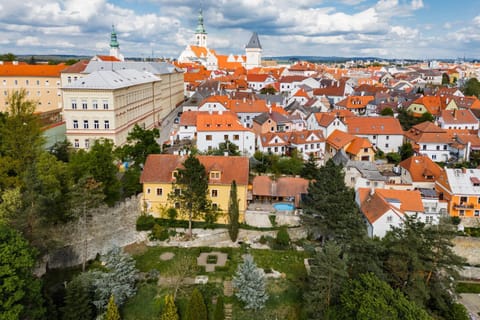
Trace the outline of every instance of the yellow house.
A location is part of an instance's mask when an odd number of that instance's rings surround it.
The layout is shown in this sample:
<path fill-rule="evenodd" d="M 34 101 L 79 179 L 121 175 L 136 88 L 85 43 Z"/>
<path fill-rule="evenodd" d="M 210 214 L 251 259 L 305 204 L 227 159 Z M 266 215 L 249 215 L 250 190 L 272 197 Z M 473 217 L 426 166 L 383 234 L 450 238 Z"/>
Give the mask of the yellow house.
<path fill-rule="evenodd" d="M 239 201 L 240 221 L 244 221 L 244 214 L 247 207 L 247 195 L 249 171 L 249 164 L 248 157 L 232 156 L 204 156 L 200 155 L 196 156 L 205 168 L 209 178 L 209 198 L 220 213 L 217 222 L 222 223 L 228 223 L 228 217 L 227 213 L 230 196 L 231 183 L 235 180 L 237 187 L 237 196 Z M 183 168 L 183 163 L 186 159 L 186 156 L 182 156 L 166 154 L 148 155 L 140 180 L 143 186 L 143 202 L 145 211 L 157 217 L 166 217 L 166 209 L 178 206 L 168 197 L 172 190 L 175 179 L 175 174 L 179 168 Z M 180 219 L 187 219 L 187 216 L 179 216 Z"/>
<path fill-rule="evenodd" d="M 333 157 L 337 153 L 341 150 L 345 151 L 346 154 L 350 160 L 359 161 L 368 161 L 373 162 L 375 159 L 375 151 L 371 143 L 368 138 L 358 137 L 345 132 L 338 130 L 336 130 L 329 135 L 326 142 L 326 158 L 328 159 Z"/>

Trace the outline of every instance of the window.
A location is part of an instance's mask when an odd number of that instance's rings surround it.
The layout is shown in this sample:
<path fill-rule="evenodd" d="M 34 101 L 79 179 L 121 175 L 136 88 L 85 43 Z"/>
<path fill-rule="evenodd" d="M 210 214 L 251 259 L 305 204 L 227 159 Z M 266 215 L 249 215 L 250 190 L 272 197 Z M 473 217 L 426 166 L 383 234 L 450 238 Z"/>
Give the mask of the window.
<path fill-rule="evenodd" d="M 99 121 L 98 120 L 94 120 L 94 129 L 99 129 Z"/>
<path fill-rule="evenodd" d="M 67 82 L 70 83 L 71 83 L 71 79 L 72 80 L 70 75 L 69 77 L 68 75 Z"/>
<path fill-rule="evenodd" d="M 214 171 L 210 172 L 210 179 L 220 179 L 220 172 L 218 171 Z"/>
<path fill-rule="evenodd" d="M 36 85 L 40 85 L 40 80 L 37 80 L 36 83 Z"/>
<path fill-rule="evenodd" d="M 440 146 L 438 144 L 436 147 L 437 152 L 438 151 L 440 150 Z"/>
<path fill-rule="evenodd" d="M 228 139 L 228 135 L 224 135 L 224 140 L 227 141 Z"/>
<path fill-rule="evenodd" d="M 83 123 L 83 127 L 84 129 L 88 129 L 89 127 L 88 120 L 84 120 Z"/>
<path fill-rule="evenodd" d="M 480 204 L 480 197 L 478 198 L 477 199 L 477 203 Z"/>
<path fill-rule="evenodd" d="M 355 181 L 355 177 L 351 177 L 351 179 L 350 179 L 353 184 Z"/>
<path fill-rule="evenodd" d="M 79 141 L 80 140 L 76 139 L 74 141 L 74 146 L 75 148 L 79 148 Z"/>
<path fill-rule="evenodd" d="M 423 145 L 422 148 L 422 150 L 426 150 L 427 149 L 427 145 Z"/>
<path fill-rule="evenodd" d="M 46 80 L 45 83 L 46 86 L 50 85 L 49 84 L 49 80 Z"/>
<path fill-rule="evenodd" d="M 387 134 L 386 139 L 387 140 L 389 140 L 389 136 Z"/>
<path fill-rule="evenodd" d="M 212 203 L 212 209 L 214 210 L 218 210 L 218 204 L 216 203 Z"/>
<path fill-rule="evenodd" d="M 368 148 L 364 148 L 364 152 L 368 152 Z"/>
<path fill-rule="evenodd" d="M 460 196 L 460 202 L 462 203 L 466 203 L 468 201 L 468 197 L 466 197 L 462 196 L 461 198 Z"/>
<path fill-rule="evenodd" d="M 447 150 L 447 145 L 444 145 L 443 148 L 443 150 Z"/>
<path fill-rule="evenodd" d="M 104 110 L 108 110 L 109 108 L 108 102 L 109 101 L 105 100 L 103 102 L 103 108 Z"/>
<path fill-rule="evenodd" d="M 239 139 L 239 135 L 233 135 L 233 139 L 234 141 L 238 141 Z"/>
<path fill-rule="evenodd" d="M 211 191 L 211 197 L 218 197 L 218 190 L 214 189 L 212 190 Z"/>
<path fill-rule="evenodd" d="M 179 196 L 181 193 L 181 189 L 177 188 L 174 190 L 174 192 L 175 196 Z"/>
<path fill-rule="evenodd" d="M 77 108 L 77 104 L 76 100 L 72 100 L 71 103 L 72 109 L 76 110 Z"/>
<path fill-rule="evenodd" d="M 84 144 L 85 148 L 88 149 L 90 145 L 90 143 L 89 139 L 85 139 Z"/>
<path fill-rule="evenodd" d="M 465 211 L 464 210 L 460 210 L 459 213 L 460 216 L 464 216 L 465 215 Z"/>
<path fill-rule="evenodd" d="M 104 127 L 105 129 L 109 129 L 109 120 L 105 120 L 104 123 Z"/>
<path fill-rule="evenodd" d="M 388 142 L 386 145 L 385 143 L 385 148 L 388 148 L 389 146 Z"/>
<path fill-rule="evenodd" d="M 479 215 L 480 217 L 480 210 L 475 210 L 474 212 L 474 216 L 478 217 Z"/>
<path fill-rule="evenodd" d="M 83 110 L 87 110 L 87 101 L 83 100 L 82 101 L 82 108 Z"/>
<path fill-rule="evenodd" d="M 149 188 L 147 188 L 147 194 L 150 194 L 151 193 L 151 189 Z"/>
<path fill-rule="evenodd" d="M 93 109 L 97 110 L 98 108 L 98 104 L 97 100 L 93 100 L 92 103 Z"/>
<path fill-rule="evenodd" d="M 14 84 L 17 85 L 18 85 L 18 80 L 14 80 Z"/>
<path fill-rule="evenodd" d="M 426 216 L 425 218 L 425 222 L 428 224 L 432 224 L 433 222 L 433 216 Z"/>
<path fill-rule="evenodd" d="M 162 196 L 163 192 L 163 189 L 161 188 L 156 188 L 156 195 L 158 196 Z"/>
<path fill-rule="evenodd" d="M 78 120 L 73 120 L 73 127 L 74 129 L 78 129 Z"/>
<path fill-rule="evenodd" d="M 391 216 L 387 216 L 387 222 L 391 223 L 393 221 L 393 217 Z"/>
<path fill-rule="evenodd" d="M 212 135 L 206 135 L 206 139 L 207 141 L 211 141 L 212 139 Z"/>
<path fill-rule="evenodd" d="M 180 203 L 178 202 L 177 201 L 174 205 L 175 209 L 180 209 Z"/>
<path fill-rule="evenodd" d="M 432 155 L 432 160 L 436 160 L 436 155 Z"/>
<path fill-rule="evenodd" d="M 29 80 L 27 80 L 29 79 L 25 80 L 25 84 L 28 85 L 29 85 Z"/>

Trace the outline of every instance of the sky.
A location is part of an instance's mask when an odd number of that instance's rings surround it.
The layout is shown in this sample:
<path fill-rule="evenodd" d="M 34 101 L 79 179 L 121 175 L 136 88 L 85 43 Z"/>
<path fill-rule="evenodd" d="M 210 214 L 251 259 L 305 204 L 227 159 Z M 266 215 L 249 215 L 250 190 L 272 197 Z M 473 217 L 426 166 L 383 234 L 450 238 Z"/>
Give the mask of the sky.
<path fill-rule="evenodd" d="M 204 25 L 208 34 L 208 46 L 221 54 L 242 54 L 252 32 L 257 32 L 263 48 L 263 57 L 292 55 L 313 56 L 363 57 L 428 59 L 445 58 L 480 58 L 480 6 L 477 0 L 312 0 L 83 0 L 27 0 L 13 1 L 1 0 L 0 5 L 0 54 L 10 52 L 18 55 L 29 54 L 50 54 L 83 55 L 108 54 L 111 27 L 115 25 L 122 54 L 127 57 L 159 57 L 176 58 L 188 44 L 193 44 L 199 9 L 203 7 Z"/>

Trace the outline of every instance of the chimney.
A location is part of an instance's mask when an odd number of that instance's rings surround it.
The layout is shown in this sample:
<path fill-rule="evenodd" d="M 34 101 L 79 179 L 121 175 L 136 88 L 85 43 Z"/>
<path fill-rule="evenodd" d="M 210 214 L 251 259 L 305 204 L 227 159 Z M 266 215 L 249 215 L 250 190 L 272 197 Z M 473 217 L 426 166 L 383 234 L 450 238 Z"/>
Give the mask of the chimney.
<path fill-rule="evenodd" d="M 219 110 L 218 113 L 220 115 L 224 114 L 223 113 L 223 110 Z"/>
<path fill-rule="evenodd" d="M 246 103 L 246 97 L 243 97 L 243 103 Z"/>

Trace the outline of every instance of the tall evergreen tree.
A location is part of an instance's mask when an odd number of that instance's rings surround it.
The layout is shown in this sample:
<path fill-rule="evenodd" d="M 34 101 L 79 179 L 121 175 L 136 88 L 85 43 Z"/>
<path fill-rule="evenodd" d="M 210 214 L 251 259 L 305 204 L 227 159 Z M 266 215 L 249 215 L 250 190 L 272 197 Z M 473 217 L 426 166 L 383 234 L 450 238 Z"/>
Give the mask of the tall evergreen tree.
<path fill-rule="evenodd" d="M 175 304 L 173 296 L 169 294 L 165 296 L 165 302 L 163 311 L 160 319 L 163 320 L 179 320 L 179 318 Z"/>
<path fill-rule="evenodd" d="M 331 307 L 336 305 L 339 301 L 341 290 L 348 278 L 347 267 L 346 263 L 341 256 L 341 250 L 339 246 L 332 242 L 327 242 L 322 249 L 322 251 L 317 253 L 312 260 L 310 274 L 307 281 L 307 289 L 304 293 L 304 307 L 310 319 L 328 319 L 328 315 Z"/>
<path fill-rule="evenodd" d="M 94 315 L 92 301 L 92 295 L 90 287 L 90 279 L 83 273 L 76 277 L 69 283 L 66 288 L 66 293 L 64 300 L 65 305 L 62 309 L 62 320 L 88 320 L 92 319 Z"/>
<path fill-rule="evenodd" d="M 228 228 L 230 239 L 234 242 L 237 240 L 239 231 L 239 200 L 237 194 L 237 187 L 235 179 L 231 184 L 229 203 L 228 210 L 229 223 Z"/>
<path fill-rule="evenodd" d="M 301 171 L 301 177 L 305 178 L 306 179 L 311 180 L 315 179 L 318 173 L 318 166 L 314 157 L 313 153 L 311 153 L 307 161 L 304 165 Z"/>
<path fill-rule="evenodd" d="M 258 310 L 263 308 L 269 296 L 266 292 L 264 272 L 262 268 L 257 268 L 252 256 L 248 254 L 244 258 L 244 262 L 238 266 L 237 270 L 233 279 L 233 286 L 237 291 L 235 294 L 240 301 L 244 303 L 245 309 L 249 309 Z"/>
<path fill-rule="evenodd" d="M 205 304 L 204 299 L 200 291 L 196 288 L 195 288 L 192 293 L 187 307 L 186 318 L 185 320 L 206 320 L 208 319 L 207 314 L 207 308 Z"/>
<path fill-rule="evenodd" d="M 106 312 L 105 316 L 105 320 L 120 320 L 120 316 L 118 308 L 115 302 L 114 295 L 111 295 L 108 303 Z"/>
<path fill-rule="evenodd" d="M 183 163 L 183 168 L 178 169 L 175 181 L 172 186 L 172 191 L 169 195 L 169 198 L 180 205 L 180 211 L 184 213 L 188 216 L 189 224 L 188 234 L 191 239 L 192 235 L 192 220 L 208 212 L 211 208 L 210 202 L 208 198 L 208 176 L 205 168 L 193 154 L 190 154 Z"/>
<path fill-rule="evenodd" d="M 332 239 L 343 247 L 347 247 L 356 240 L 366 236 L 366 228 L 354 198 L 355 196 L 353 189 L 346 187 L 344 180 L 344 174 L 341 166 L 337 166 L 331 159 L 327 161 L 326 165 L 320 168 L 316 180 L 310 183 L 307 194 L 303 203 L 304 209 L 304 215 L 301 216 L 303 222 L 315 236 L 320 236 L 325 240 Z"/>
<path fill-rule="evenodd" d="M 214 320 L 224 320 L 225 318 L 225 309 L 223 296 L 219 296 L 215 307 L 214 316 Z"/>

